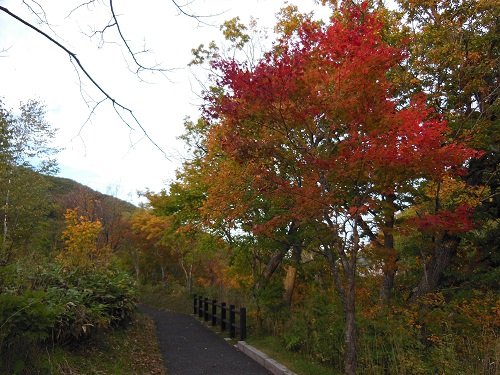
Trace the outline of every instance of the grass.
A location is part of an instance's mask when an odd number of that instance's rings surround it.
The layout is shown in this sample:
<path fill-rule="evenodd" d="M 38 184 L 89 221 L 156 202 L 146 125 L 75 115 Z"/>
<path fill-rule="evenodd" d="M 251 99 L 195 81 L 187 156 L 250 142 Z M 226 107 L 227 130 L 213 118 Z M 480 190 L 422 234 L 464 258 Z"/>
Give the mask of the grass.
<path fill-rule="evenodd" d="M 278 337 L 270 336 L 262 336 L 258 337 L 251 337 L 247 338 L 246 342 L 255 347 L 299 375 L 339 375 L 333 369 L 312 361 L 312 360 L 299 353 L 291 352 L 285 349 L 282 342 Z"/>
<path fill-rule="evenodd" d="M 142 285 L 139 289 L 138 296 L 141 303 L 157 308 L 181 313 L 190 314 L 192 313 L 192 306 L 193 302 L 191 297 L 186 292 L 183 288 L 174 287 L 170 288 L 162 285 L 157 285 L 153 286 L 149 285 Z"/>
<path fill-rule="evenodd" d="M 24 359 L 18 359 L 8 373 L 27 375 L 116 375 L 166 375 L 156 339 L 154 323 L 150 318 L 138 313 L 133 322 L 125 329 L 110 330 L 95 334 L 92 338 L 75 348 L 65 347 L 42 347 L 32 348 Z"/>

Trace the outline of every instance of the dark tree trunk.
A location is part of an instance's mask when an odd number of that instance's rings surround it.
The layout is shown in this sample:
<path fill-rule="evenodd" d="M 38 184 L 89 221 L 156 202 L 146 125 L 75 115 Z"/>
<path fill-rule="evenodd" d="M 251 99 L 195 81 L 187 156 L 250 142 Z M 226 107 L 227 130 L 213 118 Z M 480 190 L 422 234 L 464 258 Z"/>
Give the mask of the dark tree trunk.
<path fill-rule="evenodd" d="M 430 260 L 424 265 L 424 272 L 418 285 L 414 289 L 410 298 L 411 302 L 428 293 L 434 291 L 438 286 L 441 280 L 443 273 L 449 266 L 457 251 L 460 241 L 459 237 L 446 234 L 441 237 L 441 239 L 437 240 L 434 252 Z"/>
<path fill-rule="evenodd" d="M 392 295 L 392 291 L 394 286 L 394 281 L 396 273 L 396 271 L 394 270 L 386 270 L 385 272 L 384 270 L 384 275 L 382 285 L 380 292 L 380 297 L 383 303 L 389 303 L 389 301 Z"/>
<path fill-rule="evenodd" d="M 345 313 L 346 317 L 345 330 L 345 343 L 346 347 L 345 360 L 345 374 L 350 375 L 356 375 L 357 353 L 357 333 L 355 315 L 355 277 L 353 269 L 348 277 L 346 288 L 345 303 Z"/>
<path fill-rule="evenodd" d="M 384 237 L 384 249 L 385 261 L 383 269 L 384 275 L 380 293 L 381 300 L 385 303 L 388 303 L 390 299 L 394 285 L 394 281 L 397 270 L 397 266 L 398 256 L 397 252 L 394 248 L 394 238 L 391 229 L 383 231 Z"/>
<path fill-rule="evenodd" d="M 136 278 L 137 281 L 139 281 L 140 275 L 140 271 L 139 264 L 135 263 L 134 266 Z"/>
<path fill-rule="evenodd" d="M 161 264 L 160 263 L 161 275 L 161 281 L 163 282 L 165 279 L 165 267 Z"/>
<path fill-rule="evenodd" d="M 388 303 L 391 297 L 394 286 L 394 281 L 398 266 L 398 254 L 394 247 L 394 239 L 393 232 L 395 219 L 394 217 L 395 207 L 394 203 L 395 197 L 394 195 L 390 195 L 384 198 L 388 206 L 382 230 L 383 236 L 384 263 L 383 270 L 384 276 L 380 292 L 380 297 L 383 303 Z"/>
<path fill-rule="evenodd" d="M 360 242 L 357 225 L 360 223 L 358 219 L 353 229 L 352 247 L 347 255 L 343 249 L 338 249 L 338 257 L 332 253 L 331 249 L 325 248 L 325 254 L 330 265 L 334 280 L 335 287 L 342 301 L 345 316 L 344 335 L 345 344 L 344 365 L 345 374 L 350 375 L 355 375 L 357 366 L 357 331 L 355 313 L 355 296 L 355 284 L 357 260 L 357 255 L 359 250 Z M 343 282 L 342 275 L 338 266 L 341 266 L 343 273 Z"/>
<path fill-rule="evenodd" d="M 282 249 L 281 249 L 273 254 L 271 258 L 267 264 L 265 269 L 263 273 L 263 279 L 264 281 L 268 281 L 274 273 L 282 261 L 289 249 L 289 245 L 287 245 Z"/>
<path fill-rule="evenodd" d="M 262 274 L 262 281 L 267 282 L 271 277 L 274 273 L 291 247 L 293 241 L 283 243 L 283 247 L 273 254 Z M 293 236 L 298 230 L 294 222 L 292 222 L 289 229 L 288 228 L 287 236 Z M 254 286 L 255 290 L 259 290 L 261 286 L 261 282 L 259 281 Z"/>

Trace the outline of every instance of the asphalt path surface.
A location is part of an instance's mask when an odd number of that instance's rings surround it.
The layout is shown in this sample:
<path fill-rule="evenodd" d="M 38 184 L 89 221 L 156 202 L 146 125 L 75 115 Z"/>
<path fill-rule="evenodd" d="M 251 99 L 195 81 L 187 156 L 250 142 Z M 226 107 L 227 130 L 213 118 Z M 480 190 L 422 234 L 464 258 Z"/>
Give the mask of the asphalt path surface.
<path fill-rule="evenodd" d="M 143 305 L 139 307 L 140 311 L 147 314 L 155 321 L 160 350 L 163 357 L 168 375 L 270 375 L 271 373 L 231 345 L 192 316 L 173 312 L 155 309 L 151 307 Z"/>

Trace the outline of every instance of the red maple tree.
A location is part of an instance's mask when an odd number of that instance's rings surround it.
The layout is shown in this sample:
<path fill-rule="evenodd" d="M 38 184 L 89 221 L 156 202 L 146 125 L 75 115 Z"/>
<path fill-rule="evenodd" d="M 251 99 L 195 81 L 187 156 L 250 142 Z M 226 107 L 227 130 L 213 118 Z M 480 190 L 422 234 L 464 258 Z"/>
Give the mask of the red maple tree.
<path fill-rule="evenodd" d="M 210 177 L 212 195 L 210 189 L 207 204 L 216 207 L 224 199 L 234 202 L 235 212 L 239 212 L 235 198 L 244 196 L 246 200 L 262 197 L 284 206 L 257 230 L 270 230 L 286 222 L 314 224 L 317 228 L 327 227 L 332 234 L 324 238 L 321 248 L 329 261 L 346 314 L 346 346 L 345 369 L 348 374 L 355 373 L 356 353 L 355 305 L 354 294 L 357 258 L 367 237 L 382 248 L 385 255 L 383 297 L 388 298 L 397 268 L 393 233 L 396 213 L 411 204 L 423 181 L 439 181 L 446 175 L 460 174 L 466 161 L 476 155 L 475 151 L 456 141 L 449 141 L 447 124 L 427 106 L 423 95 L 417 95 L 408 103 L 400 101 L 386 73 L 406 57 L 404 50 L 388 45 L 381 37 L 382 24 L 377 14 L 369 11 L 367 3 L 356 6 L 343 6 L 339 15 L 334 17 L 327 26 L 306 19 L 296 32 L 281 36 L 272 49 L 255 67 L 232 60 L 217 59 L 212 66 L 218 73 L 214 78 L 217 88 L 206 96 L 205 119 L 211 123 L 208 159 L 224 160 Z M 224 192 L 218 189 L 217 180 L 225 186 Z M 469 216 L 469 211 L 462 209 L 459 213 Z M 241 207 L 249 207 L 243 201 Z"/>

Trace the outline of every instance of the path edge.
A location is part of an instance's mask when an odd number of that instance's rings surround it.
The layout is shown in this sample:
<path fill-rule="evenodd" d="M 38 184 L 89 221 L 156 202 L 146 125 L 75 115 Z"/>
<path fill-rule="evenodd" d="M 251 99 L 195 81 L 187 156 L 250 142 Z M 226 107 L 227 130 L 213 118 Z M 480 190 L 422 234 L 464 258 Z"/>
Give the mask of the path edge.
<path fill-rule="evenodd" d="M 270 357 L 261 351 L 250 345 L 244 341 L 238 341 L 235 347 L 243 353 L 255 361 L 275 375 L 298 375 L 286 367 Z"/>

